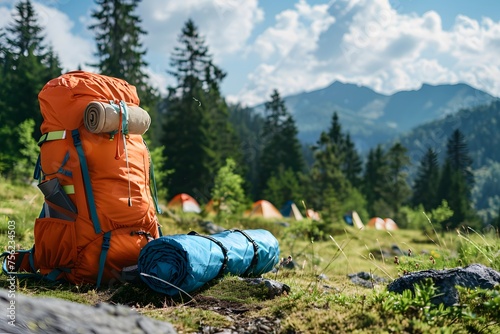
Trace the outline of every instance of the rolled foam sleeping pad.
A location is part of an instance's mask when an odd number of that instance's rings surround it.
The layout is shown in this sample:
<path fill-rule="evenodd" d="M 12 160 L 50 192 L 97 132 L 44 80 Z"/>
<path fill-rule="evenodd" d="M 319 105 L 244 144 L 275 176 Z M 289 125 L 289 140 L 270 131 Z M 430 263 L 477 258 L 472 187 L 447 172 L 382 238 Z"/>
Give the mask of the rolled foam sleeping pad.
<path fill-rule="evenodd" d="M 227 274 L 256 277 L 272 270 L 279 262 L 279 244 L 276 238 L 268 231 L 260 229 L 254 230 L 229 230 L 208 236 L 193 234 L 181 234 L 161 237 L 151 241 L 140 252 L 138 263 L 138 271 L 148 276 L 141 275 L 141 279 L 153 290 L 172 296 L 178 295 L 180 290 L 189 293 L 201 287 L 212 280 L 222 275 Z M 225 250 L 220 245 L 224 246 Z"/>
<path fill-rule="evenodd" d="M 112 104 L 96 101 L 88 103 L 84 113 L 84 123 L 87 130 L 95 134 L 102 133 L 111 133 L 117 131 L 120 125 L 120 112 Z M 128 121 L 128 134 L 143 134 L 148 130 L 152 120 L 147 112 L 139 106 L 129 105 L 127 107 Z"/>

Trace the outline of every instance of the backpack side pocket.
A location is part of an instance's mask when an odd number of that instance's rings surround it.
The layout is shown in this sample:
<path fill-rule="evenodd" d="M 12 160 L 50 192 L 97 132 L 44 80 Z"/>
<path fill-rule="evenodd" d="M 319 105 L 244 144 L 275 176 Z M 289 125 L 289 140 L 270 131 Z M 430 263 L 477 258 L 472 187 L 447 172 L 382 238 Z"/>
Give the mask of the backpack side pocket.
<path fill-rule="evenodd" d="M 74 265 L 77 259 L 76 238 L 75 223 L 67 220 L 50 217 L 51 218 L 40 218 L 36 219 L 34 228 L 35 242 L 34 262 L 36 268 L 40 269 L 40 273 L 44 275 L 49 273 L 55 269 L 59 269 L 64 271 L 64 269 L 71 269 Z"/>

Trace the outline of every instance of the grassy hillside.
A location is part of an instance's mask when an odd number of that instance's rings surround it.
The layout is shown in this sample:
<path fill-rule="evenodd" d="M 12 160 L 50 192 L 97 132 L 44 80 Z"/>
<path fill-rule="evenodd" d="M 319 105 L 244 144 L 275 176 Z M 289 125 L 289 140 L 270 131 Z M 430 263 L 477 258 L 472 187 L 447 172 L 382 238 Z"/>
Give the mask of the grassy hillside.
<path fill-rule="evenodd" d="M 368 333 L 390 332 L 399 333 L 435 333 L 500 332 L 498 310 L 500 306 L 500 290 L 487 293 L 483 291 L 462 291 L 461 306 L 443 309 L 429 303 L 432 289 L 424 288 L 419 296 L 413 297 L 388 293 L 385 289 L 386 284 L 406 272 L 429 268 L 441 269 L 476 263 L 482 263 L 500 271 L 500 243 L 497 234 L 479 235 L 470 230 L 458 233 L 435 234 L 430 223 L 427 232 L 406 230 L 388 232 L 372 230 L 356 230 L 346 225 L 335 226 L 337 233 L 322 240 L 312 241 L 308 236 L 313 227 L 311 222 L 289 222 L 289 228 L 271 221 L 237 219 L 223 223 L 224 227 L 246 229 L 264 228 L 270 231 L 279 239 L 282 257 L 292 256 L 296 268 L 292 270 L 281 267 L 277 272 L 265 274 L 265 277 L 287 284 L 291 289 L 288 294 L 269 299 L 262 286 L 254 286 L 228 276 L 192 294 L 193 300 L 180 300 L 156 293 L 143 284 L 117 284 L 97 290 L 92 286 L 76 286 L 68 284 L 50 284 L 33 280 L 18 280 L 16 290 L 20 293 L 42 297 L 50 296 L 92 305 L 102 301 L 127 305 L 150 317 L 171 322 L 180 333 L 214 333 L 223 329 L 244 330 L 248 332 L 305 333 L 341 332 Z M 13 186 L 3 180 L 0 184 L 1 226 L 0 244 L 7 245 L 7 221 L 16 221 L 16 244 L 28 248 L 33 242 L 33 222 L 38 213 L 42 200 L 36 188 Z M 177 222 L 167 216 L 160 216 L 164 234 L 186 233 L 194 229 L 201 232 L 195 216 L 181 216 Z M 381 284 L 374 284 L 374 290 L 351 283 L 347 275 L 362 271 L 367 272 L 386 280 Z M 8 287 L 7 276 L 1 275 L 0 286 Z M 399 265 L 393 260 L 397 254 Z M 395 252 L 396 246 L 404 253 Z"/>

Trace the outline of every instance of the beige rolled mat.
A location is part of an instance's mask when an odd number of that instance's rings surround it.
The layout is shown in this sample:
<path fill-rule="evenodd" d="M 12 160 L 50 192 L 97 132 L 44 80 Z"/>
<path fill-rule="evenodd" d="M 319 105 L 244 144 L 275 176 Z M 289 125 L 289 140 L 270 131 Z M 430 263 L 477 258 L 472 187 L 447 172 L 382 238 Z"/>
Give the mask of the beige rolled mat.
<path fill-rule="evenodd" d="M 118 131 L 120 124 L 120 112 L 115 109 L 111 104 L 97 101 L 93 101 L 88 104 L 84 113 L 84 123 L 87 130 L 93 133 L 108 133 Z M 148 129 L 151 123 L 151 119 L 149 115 L 145 110 L 138 106 L 127 106 L 128 116 L 128 134 L 144 134 Z"/>

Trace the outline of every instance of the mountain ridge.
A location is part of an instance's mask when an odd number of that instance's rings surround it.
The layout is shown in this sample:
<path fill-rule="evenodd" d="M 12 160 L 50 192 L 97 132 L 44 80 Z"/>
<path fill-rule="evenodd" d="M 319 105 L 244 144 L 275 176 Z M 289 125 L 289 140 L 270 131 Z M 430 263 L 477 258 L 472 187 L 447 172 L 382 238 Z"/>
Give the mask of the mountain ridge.
<path fill-rule="evenodd" d="M 392 94 L 381 94 L 366 86 L 335 81 L 323 88 L 282 97 L 288 109 L 293 116 L 297 125 L 299 140 L 306 144 L 312 144 L 317 141 L 321 132 L 329 129 L 333 112 L 337 112 L 344 131 L 349 132 L 353 141 L 361 152 L 365 152 L 377 144 L 386 142 L 418 126 L 464 109 L 490 103 L 498 98 L 465 83 L 445 84 L 436 85 L 424 84 L 418 89 L 398 91 Z M 262 113 L 265 105 L 261 104 L 254 107 L 257 112 Z"/>

